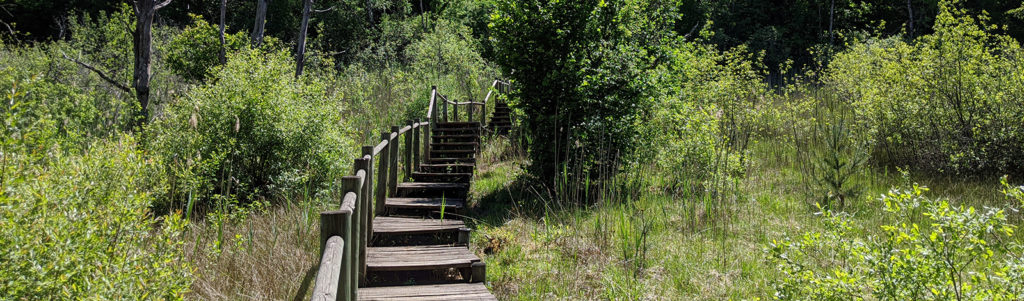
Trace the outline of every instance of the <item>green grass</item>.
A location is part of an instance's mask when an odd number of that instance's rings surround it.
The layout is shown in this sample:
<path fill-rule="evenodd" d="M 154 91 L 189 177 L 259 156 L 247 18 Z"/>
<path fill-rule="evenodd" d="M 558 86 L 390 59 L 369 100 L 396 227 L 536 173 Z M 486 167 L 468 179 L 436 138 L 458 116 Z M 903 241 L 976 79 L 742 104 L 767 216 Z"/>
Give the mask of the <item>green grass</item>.
<path fill-rule="evenodd" d="M 477 202 L 478 223 L 472 246 L 488 265 L 488 282 L 493 292 L 502 300 L 571 299 L 770 299 L 773 292 L 771 280 L 780 275 L 764 255 L 765 245 L 775 240 L 821 228 L 812 198 L 807 195 L 790 146 L 780 141 L 763 141 L 752 145 L 749 166 L 734 195 L 719 202 L 723 206 L 709 207 L 703 193 L 668 195 L 649 188 L 624 200 L 608 201 L 589 206 L 561 206 L 552 204 L 547 196 L 530 186 L 531 179 L 522 170 L 528 163 L 516 148 L 503 141 L 496 141 L 485 149 L 480 169 L 473 183 L 473 197 Z M 853 179 L 864 191 L 846 207 L 859 227 L 858 236 L 875 232 L 883 222 L 878 197 L 903 181 L 899 173 L 876 168 L 864 171 Z M 973 206 L 995 205 L 1005 201 L 999 192 L 998 178 L 919 177 L 910 179 L 934 188 L 930 195 Z"/>

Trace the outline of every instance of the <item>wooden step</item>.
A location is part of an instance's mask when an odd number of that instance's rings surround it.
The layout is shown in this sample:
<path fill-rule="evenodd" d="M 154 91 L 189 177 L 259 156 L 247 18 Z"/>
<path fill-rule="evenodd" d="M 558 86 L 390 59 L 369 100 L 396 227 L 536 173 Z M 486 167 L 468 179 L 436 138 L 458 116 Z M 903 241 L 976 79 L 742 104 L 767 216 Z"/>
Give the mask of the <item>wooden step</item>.
<path fill-rule="evenodd" d="M 475 164 L 457 163 L 455 164 L 421 164 L 419 169 L 423 172 L 434 173 L 444 173 L 448 172 L 459 173 L 472 173 L 475 167 Z"/>
<path fill-rule="evenodd" d="M 359 300 L 421 300 L 425 301 L 454 300 L 497 300 L 488 290 L 486 286 L 482 283 L 465 283 L 443 284 L 397 286 L 371 287 L 359 289 Z"/>
<path fill-rule="evenodd" d="M 430 158 L 425 161 L 431 164 L 442 164 L 463 163 L 467 163 L 472 164 L 476 162 L 476 158 Z"/>
<path fill-rule="evenodd" d="M 440 128 L 463 127 L 479 127 L 480 123 L 475 121 L 473 122 L 440 122 L 434 124 L 436 125 L 432 128 Z"/>
<path fill-rule="evenodd" d="M 445 135 L 431 135 L 431 138 L 435 140 L 441 140 L 462 139 L 476 139 L 480 136 L 476 134 L 447 134 Z"/>
<path fill-rule="evenodd" d="M 367 247 L 366 269 L 371 272 L 388 271 L 421 271 L 454 268 L 470 268 L 472 264 L 481 260 L 465 246 L 432 245 L 424 246 L 375 247 Z"/>
<path fill-rule="evenodd" d="M 449 128 L 435 128 L 431 131 L 436 135 L 440 134 L 459 133 L 474 133 L 479 131 L 479 127 L 453 127 Z"/>
<path fill-rule="evenodd" d="M 476 149 L 434 149 L 436 150 L 431 150 L 431 155 L 443 155 L 456 154 L 463 155 L 467 154 L 471 155 L 476 153 Z"/>
<path fill-rule="evenodd" d="M 464 207 L 465 200 L 460 198 L 388 198 L 385 200 L 385 204 L 388 208 L 405 209 L 423 209 L 440 210 L 442 204 L 448 209 L 460 209 Z"/>
<path fill-rule="evenodd" d="M 413 172 L 411 176 L 415 182 L 449 182 L 468 183 L 472 178 L 473 174 L 471 173 L 438 172 Z"/>
<path fill-rule="evenodd" d="M 406 182 L 397 184 L 397 195 L 400 197 L 436 197 L 459 198 L 465 197 L 468 192 L 469 184 L 465 183 L 449 183 L 427 182 Z"/>
<path fill-rule="evenodd" d="M 475 150 L 479 144 L 476 142 L 435 142 L 430 144 L 431 149 L 432 151 L 451 150 Z"/>
<path fill-rule="evenodd" d="M 423 234 L 446 233 L 457 232 L 462 228 L 466 227 L 465 223 L 461 220 L 443 219 L 430 219 L 414 217 L 401 217 L 379 216 L 374 218 L 373 223 L 373 231 L 375 235 L 402 235 Z"/>

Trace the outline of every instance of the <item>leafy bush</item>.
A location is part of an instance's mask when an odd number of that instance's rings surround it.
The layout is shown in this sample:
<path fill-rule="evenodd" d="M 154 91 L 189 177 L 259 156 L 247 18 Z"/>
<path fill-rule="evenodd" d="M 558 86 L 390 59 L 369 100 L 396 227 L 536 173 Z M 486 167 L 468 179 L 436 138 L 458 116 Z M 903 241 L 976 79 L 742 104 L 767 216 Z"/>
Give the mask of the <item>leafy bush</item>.
<path fill-rule="evenodd" d="M 179 34 L 174 37 L 166 46 L 166 62 L 171 71 L 184 78 L 196 81 L 201 81 L 208 75 L 211 67 L 220 65 L 219 57 L 221 49 L 219 37 L 219 29 L 203 20 L 200 16 L 192 15 L 193 23 L 187 27 Z M 226 52 L 235 52 L 247 45 L 248 39 L 244 32 L 239 32 L 234 34 L 225 34 Z"/>
<path fill-rule="evenodd" d="M 873 137 L 875 158 L 883 162 L 957 173 L 982 171 L 1013 172 L 1019 173 L 1024 165 L 1024 125 L 1020 122 L 1024 116 L 1024 108 L 1018 104 L 1024 96 L 1024 65 L 1020 64 L 1024 55 L 1018 42 L 1009 37 L 992 33 L 995 29 L 986 25 L 987 16 L 972 17 L 954 1 L 944 1 L 934 26 L 935 34 L 920 37 L 910 45 L 897 39 L 870 40 L 837 55 L 825 73 L 824 82 L 849 97 L 856 111 L 856 118 Z"/>
<path fill-rule="evenodd" d="M 654 83 L 651 94 L 656 95 L 656 99 L 647 121 L 639 125 L 646 141 L 650 141 L 650 146 L 639 149 L 654 162 L 664 177 L 662 186 L 671 189 L 679 189 L 686 185 L 703 185 L 705 181 L 742 171 L 741 159 L 748 142 L 759 99 L 766 93 L 766 86 L 760 81 L 755 60 L 750 58 L 742 48 L 726 51 L 719 51 L 712 46 L 694 42 L 685 42 L 671 48 L 667 65 L 652 76 Z"/>
<path fill-rule="evenodd" d="M 824 230 L 808 232 L 799 237 L 773 242 L 766 252 L 783 275 L 776 280 L 776 298 L 789 300 L 1018 300 L 1024 296 L 1024 257 L 1019 257 L 1022 247 L 1012 239 L 1016 226 L 1008 222 L 1005 209 L 988 208 L 981 210 L 969 207 L 951 205 L 948 201 L 931 199 L 922 195 L 929 189 L 914 184 L 910 189 L 893 189 L 881 198 L 888 223 L 882 225 L 880 235 L 856 238 L 854 224 L 845 213 L 823 212 Z M 1010 208 L 1018 208 L 1024 204 L 1018 196 L 1017 203 Z"/>
<path fill-rule="evenodd" d="M 256 198 L 279 196 L 286 192 L 307 191 L 311 196 L 324 191 L 351 163 L 341 159 L 359 150 L 349 138 L 348 127 L 332 97 L 328 99 L 325 85 L 316 78 L 306 77 L 295 79 L 293 71 L 294 63 L 287 51 L 264 52 L 257 50 L 248 50 L 231 55 L 225 68 L 213 72 L 214 80 L 194 89 L 182 100 L 169 106 L 166 115 L 152 125 L 150 134 L 153 140 L 149 147 L 164 160 L 171 179 L 168 200 L 185 202 L 190 196 L 207 202 L 215 198 L 237 199 L 243 202 Z"/>
<path fill-rule="evenodd" d="M 106 299 L 181 298 L 191 283 L 191 269 L 180 260 L 182 220 L 173 214 L 155 220 L 149 210 L 156 190 L 163 186 L 159 173 L 159 164 L 137 149 L 134 139 L 111 132 L 108 139 L 83 140 L 73 139 L 93 129 L 80 126 L 80 122 L 89 123 L 93 112 L 88 95 L 58 83 L 46 82 L 30 72 L 20 73 L 5 67 L 0 73 L 3 101 L 0 107 L 3 134 L 0 138 L 0 265 L 5 266 L 0 271 L 0 299 Z M 75 103 L 87 108 L 74 112 Z"/>

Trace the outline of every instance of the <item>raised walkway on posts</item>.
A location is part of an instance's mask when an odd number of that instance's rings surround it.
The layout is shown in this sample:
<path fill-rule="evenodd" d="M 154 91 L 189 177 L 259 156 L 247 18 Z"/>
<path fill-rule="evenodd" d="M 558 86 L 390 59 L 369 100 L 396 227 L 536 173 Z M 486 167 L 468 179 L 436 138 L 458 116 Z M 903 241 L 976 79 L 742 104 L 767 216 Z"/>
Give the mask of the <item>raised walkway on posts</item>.
<path fill-rule="evenodd" d="M 363 146 L 363 156 L 354 161 L 353 175 L 342 177 L 343 196 L 339 209 L 321 213 L 321 260 L 311 300 L 496 300 L 485 285 L 486 266 L 468 247 L 470 228 L 460 219 L 466 212 L 468 192 L 481 148 L 481 136 L 488 133 L 506 134 L 512 126 L 507 105 L 495 101 L 489 126 L 485 126 L 488 116 L 487 104 L 493 93 L 507 92 L 508 83 L 496 79 L 483 102 L 456 102 L 448 99 L 433 87 L 425 121 L 410 121 L 403 127 L 395 126 L 381 135 L 380 143 L 375 146 Z"/>

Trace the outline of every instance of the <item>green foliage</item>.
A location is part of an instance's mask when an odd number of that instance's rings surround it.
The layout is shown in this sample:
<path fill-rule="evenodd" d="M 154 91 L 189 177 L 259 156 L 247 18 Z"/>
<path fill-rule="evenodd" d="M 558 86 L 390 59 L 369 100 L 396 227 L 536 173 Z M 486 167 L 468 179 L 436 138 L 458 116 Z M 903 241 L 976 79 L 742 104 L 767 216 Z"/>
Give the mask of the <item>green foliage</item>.
<path fill-rule="evenodd" d="M 166 63 L 171 71 L 184 78 L 195 81 L 201 81 L 208 75 L 211 68 L 220 65 L 219 55 L 221 50 L 218 28 L 208 23 L 199 16 L 193 15 L 193 23 L 172 39 L 166 47 Z M 244 32 L 239 32 L 234 34 L 225 34 L 226 52 L 237 52 L 248 44 L 248 39 Z"/>
<path fill-rule="evenodd" d="M 973 207 L 955 206 L 946 201 L 927 198 L 922 194 L 929 189 L 914 184 L 910 189 L 893 189 L 881 198 L 887 223 L 881 226 L 879 234 L 860 238 L 849 215 L 822 211 L 823 231 L 812 231 L 795 238 L 772 242 L 766 252 L 783 275 L 776 280 L 776 299 L 793 300 L 1017 300 L 1024 297 L 1021 258 L 1017 258 L 1022 247 L 1012 239 L 1016 226 L 1008 222 L 1004 209 L 977 210 Z"/>
<path fill-rule="evenodd" d="M 1019 64 L 1024 54 L 1018 42 L 1006 36 L 994 34 L 985 16 L 972 17 L 955 3 L 943 2 L 941 13 L 937 17 L 934 34 L 921 37 L 911 45 L 894 39 L 868 41 L 840 54 L 831 62 L 824 78 L 825 83 L 851 99 L 859 125 L 871 134 L 875 157 L 882 162 L 948 172 L 1020 172 L 1024 163 L 1022 119 L 1024 112 L 1018 101 L 1024 96 L 1024 65 Z"/>
<path fill-rule="evenodd" d="M 124 84 L 130 83 L 132 78 L 134 62 L 134 56 L 132 31 L 135 27 L 134 11 L 129 3 L 122 3 L 117 9 L 109 13 L 101 12 L 94 16 L 86 14 L 80 16 L 72 15 L 69 21 L 69 29 L 70 33 L 69 46 L 76 52 L 67 54 L 73 57 L 83 56 L 83 60 L 106 72 L 114 80 Z"/>
<path fill-rule="evenodd" d="M 0 73 L 2 127 L 3 133 L 0 144 L 0 265 L 5 266 L 0 271 L 0 299 L 138 299 L 151 298 L 180 299 L 191 283 L 191 269 L 180 258 L 183 222 L 175 213 L 155 220 L 149 210 L 156 190 L 163 186 L 159 173 L 159 164 L 137 149 L 133 138 L 108 132 L 111 138 L 85 143 L 77 138 L 93 129 L 87 126 L 95 112 L 89 96 L 72 87 L 41 80 L 28 65 L 17 71 L 6 66 Z M 16 57 L 33 53 L 25 50 Z M 84 109 L 74 110 L 76 102 Z"/>
<path fill-rule="evenodd" d="M 648 79 L 643 75 L 652 65 L 658 46 L 670 31 L 663 30 L 673 21 L 672 7 L 644 1 L 499 1 L 490 26 L 495 41 L 495 59 L 513 77 L 518 100 L 512 104 L 524 112 L 523 129 L 531 138 L 529 148 L 534 171 L 542 179 L 552 179 L 564 163 L 585 173 L 591 173 L 602 168 L 613 168 L 620 157 L 629 158 L 638 140 L 637 127 L 645 111 L 651 108 L 651 98 L 644 94 Z"/>
<path fill-rule="evenodd" d="M 710 184 L 703 182 L 742 171 L 741 161 L 752 131 L 753 122 L 758 116 L 757 110 L 760 100 L 767 92 L 767 88 L 760 80 L 756 59 L 750 58 L 743 48 L 720 52 L 711 45 L 689 42 L 680 42 L 669 51 L 669 64 L 652 72 L 655 83 L 652 89 L 656 99 L 647 121 L 638 125 L 651 146 L 639 149 L 652 159 L 664 177 L 660 186 L 672 189 L 692 188 L 682 186 L 688 183 L 692 185 Z"/>
<path fill-rule="evenodd" d="M 182 100 L 169 106 L 165 117 L 151 126 L 152 150 L 165 160 L 171 184 L 167 201 L 184 203 L 190 195 L 211 205 L 208 201 L 221 198 L 245 202 L 258 198 L 280 196 L 285 192 L 306 190 L 313 195 L 324 192 L 332 182 L 348 165 L 343 156 L 358 151 L 346 132 L 347 126 L 332 98 L 327 97 L 324 83 L 313 77 L 293 78 L 293 61 L 287 51 L 266 52 L 249 50 L 231 55 L 225 67 L 212 73 L 214 80 L 193 90 Z"/>

